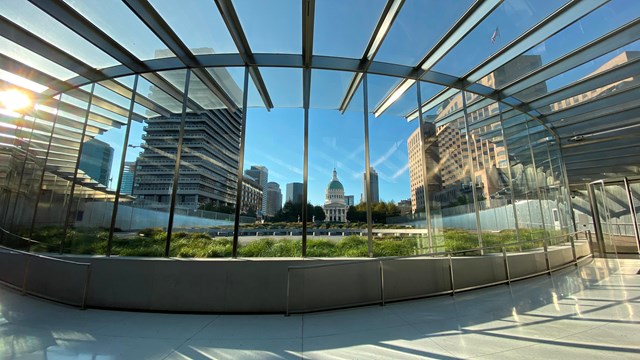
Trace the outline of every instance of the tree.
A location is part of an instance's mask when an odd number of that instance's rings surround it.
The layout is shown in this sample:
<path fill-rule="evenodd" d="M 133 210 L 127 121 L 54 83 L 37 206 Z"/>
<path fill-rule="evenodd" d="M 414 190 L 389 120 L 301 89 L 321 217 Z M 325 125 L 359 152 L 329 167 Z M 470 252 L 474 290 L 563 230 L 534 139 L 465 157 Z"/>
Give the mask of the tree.
<path fill-rule="evenodd" d="M 326 215 L 323 208 L 320 206 L 315 206 L 313 207 L 312 216 L 312 220 L 315 219 L 315 221 L 324 221 L 326 217 Z"/>

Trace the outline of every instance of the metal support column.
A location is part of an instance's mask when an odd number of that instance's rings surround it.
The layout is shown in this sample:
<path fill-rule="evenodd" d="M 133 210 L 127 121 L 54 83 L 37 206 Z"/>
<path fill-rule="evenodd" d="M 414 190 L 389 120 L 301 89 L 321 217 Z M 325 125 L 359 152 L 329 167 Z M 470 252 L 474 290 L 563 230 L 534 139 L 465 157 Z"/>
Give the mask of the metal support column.
<path fill-rule="evenodd" d="M 502 109 L 499 108 L 499 116 L 500 128 L 503 141 L 503 145 L 507 156 L 508 169 L 507 173 L 509 182 L 508 187 L 510 195 L 514 217 L 516 234 L 516 242 L 521 243 L 520 234 L 516 204 L 512 170 L 511 166 L 511 162 L 509 158 L 509 150 L 507 140 L 505 135 L 503 123 L 504 123 Z"/>
<path fill-rule="evenodd" d="M 180 166 L 183 142 L 184 131 L 186 120 L 186 113 L 188 101 L 189 100 L 188 95 L 190 83 L 191 70 L 187 69 L 185 77 L 185 85 L 183 95 L 181 118 L 179 130 L 179 135 L 176 153 L 175 164 L 171 190 L 169 216 L 167 228 L 167 235 L 165 243 L 165 257 L 169 257 L 170 253 L 170 248 L 173 226 L 175 211 L 176 199 L 179 181 Z"/>
<path fill-rule="evenodd" d="M 302 205 L 302 257 L 306 257 L 307 237 L 307 221 L 309 214 L 307 214 L 308 190 L 308 140 L 309 118 L 310 93 L 311 75 L 311 69 L 306 67 L 303 71 L 303 100 L 304 114 L 303 165 L 303 182 Z"/>
<path fill-rule="evenodd" d="M 242 196 L 242 185 L 244 161 L 245 142 L 246 132 L 247 103 L 248 93 L 248 86 L 249 70 L 248 66 L 245 66 L 244 80 L 243 85 L 243 95 L 241 128 L 240 141 L 240 150 L 238 163 L 237 184 L 234 226 L 232 252 L 232 257 L 237 259 L 240 213 L 241 202 Z"/>
<path fill-rule="evenodd" d="M 367 217 L 368 251 L 368 256 L 373 258 L 372 220 L 372 207 L 371 200 L 370 177 L 370 163 L 369 140 L 368 104 L 368 83 L 366 72 L 363 76 L 363 104 L 364 125 L 365 147 L 365 191 L 366 197 Z"/>
<path fill-rule="evenodd" d="M 606 257 L 604 249 L 604 239 L 602 230 L 602 226 L 600 221 L 600 217 L 596 195 L 595 197 L 594 182 L 587 185 L 590 200 L 590 204 L 594 226 L 594 229 L 596 233 L 596 240 L 601 257 Z"/>
<path fill-rule="evenodd" d="M 86 130 L 93 99 L 95 87 L 95 83 L 92 83 L 89 99 L 86 110 L 85 117 L 80 140 L 73 178 L 70 187 L 68 204 L 65 211 L 63 233 L 60 244 L 59 253 L 63 254 L 64 250 L 64 246 L 69 226 L 70 226 L 70 219 L 73 202 L 73 198 L 75 190 L 75 186 L 77 181 L 80 162 L 84 144 L 84 139 L 86 134 Z"/>
<path fill-rule="evenodd" d="M 477 201 L 476 182 L 474 170 L 473 152 L 470 143 L 472 139 L 469 132 L 468 119 L 467 105 L 466 98 L 466 91 L 461 91 L 460 93 L 462 97 L 463 109 L 463 115 L 468 156 L 469 156 L 471 184 L 472 190 L 473 202 L 476 220 L 476 227 L 477 231 L 478 243 L 480 250 L 481 255 L 484 254 L 481 225 Z"/>
<path fill-rule="evenodd" d="M 427 147 L 426 143 L 427 139 L 424 138 L 425 132 L 423 121 L 422 103 L 420 82 L 415 82 L 418 105 L 418 114 L 419 134 L 421 154 L 423 164 L 422 168 L 423 172 L 423 193 L 427 231 L 429 243 L 429 248 L 431 253 L 434 253 L 433 235 L 433 226 L 431 220 L 429 190 L 428 188 L 430 179 L 427 158 Z M 434 172 L 436 169 L 432 169 Z"/>
<path fill-rule="evenodd" d="M 124 171 L 125 163 L 129 140 L 131 124 L 136 98 L 139 75 L 134 75 L 134 81 L 127 120 L 127 126 L 125 130 L 124 142 L 122 148 L 122 152 L 118 178 L 112 211 L 111 220 L 108 239 L 106 253 L 107 258 L 111 255 L 112 245 L 112 241 L 114 233 L 120 197 L 122 179 Z"/>
<path fill-rule="evenodd" d="M 623 178 L 628 199 L 628 204 L 630 209 L 630 213 L 632 218 L 632 222 L 634 230 L 634 236 L 635 236 L 638 253 L 640 254 L 640 235 L 638 229 L 637 213 L 635 207 L 629 181 L 627 177 Z"/>

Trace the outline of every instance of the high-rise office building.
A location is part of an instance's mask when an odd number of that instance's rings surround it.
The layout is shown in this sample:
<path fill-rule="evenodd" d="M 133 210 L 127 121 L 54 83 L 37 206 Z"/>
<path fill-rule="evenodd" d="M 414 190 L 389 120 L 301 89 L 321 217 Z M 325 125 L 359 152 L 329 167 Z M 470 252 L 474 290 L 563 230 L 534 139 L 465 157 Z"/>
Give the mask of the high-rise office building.
<path fill-rule="evenodd" d="M 181 160 L 176 203 L 179 208 L 194 209 L 205 203 L 212 203 L 216 205 L 235 206 L 240 135 L 241 114 L 239 110 L 234 112 L 224 109 L 219 109 L 187 114 L 183 138 Z M 142 138 L 147 142 L 141 146 L 145 149 L 140 155 L 137 166 L 134 193 L 144 200 L 164 206 L 170 202 L 181 119 L 180 115 L 149 118 L 147 122 L 146 133 Z"/>
<path fill-rule="evenodd" d="M 263 190 L 262 186 L 253 179 L 247 176 L 243 176 L 242 186 L 241 209 L 241 214 L 247 214 L 251 216 L 255 216 L 260 208 L 262 203 L 263 195 Z"/>
<path fill-rule="evenodd" d="M 274 182 L 268 182 L 266 188 L 265 194 L 267 206 L 265 214 L 267 216 L 274 216 L 278 211 L 282 209 L 282 193 L 279 184 Z"/>
<path fill-rule="evenodd" d="M 254 179 L 263 189 L 267 189 L 268 179 L 268 168 L 264 166 L 256 165 L 252 165 L 251 168 L 244 171 L 244 174 Z M 263 195 L 262 203 L 258 213 L 258 215 L 262 215 L 267 214 L 268 197 Z"/>
<path fill-rule="evenodd" d="M 114 149 L 108 144 L 95 138 L 83 143 L 82 152 L 80 159 L 79 168 L 87 175 L 94 180 L 103 185 L 109 187 L 109 183 L 113 158 Z"/>
<path fill-rule="evenodd" d="M 412 213 L 424 211 L 425 205 L 424 178 L 426 165 L 427 187 L 428 197 L 433 199 L 434 193 L 441 190 L 441 178 L 438 169 L 438 165 L 440 161 L 438 143 L 436 140 L 436 129 L 433 123 L 426 119 L 422 125 L 422 134 L 419 126 L 409 137 L 407 142 L 411 196 L 409 203 Z M 422 151 L 424 145 L 424 156 Z"/>
<path fill-rule="evenodd" d="M 301 203 L 304 201 L 302 200 L 303 194 L 303 184 L 298 182 L 294 182 L 292 183 L 288 183 L 286 186 L 286 202 Z"/>
<path fill-rule="evenodd" d="M 354 199 L 354 195 L 345 195 L 344 197 L 345 201 L 345 205 L 348 207 L 350 206 L 354 206 L 355 204 Z"/>
<path fill-rule="evenodd" d="M 136 162 L 125 162 L 124 166 L 124 170 L 122 176 L 121 188 L 120 193 L 122 194 L 133 195 L 133 189 L 135 174 L 135 170 Z"/>
<path fill-rule="evenodd" d="M 379 202 L 379 192 L 378 179 L 378 175 L 374 168 L 370 166 L 370 187 L 371 199 L 372 199 L 371 203 L 374 204 Z M 365 203 L 367 201 L 366 184 L 366 171 L 363 174 L 363 193 Z"/>

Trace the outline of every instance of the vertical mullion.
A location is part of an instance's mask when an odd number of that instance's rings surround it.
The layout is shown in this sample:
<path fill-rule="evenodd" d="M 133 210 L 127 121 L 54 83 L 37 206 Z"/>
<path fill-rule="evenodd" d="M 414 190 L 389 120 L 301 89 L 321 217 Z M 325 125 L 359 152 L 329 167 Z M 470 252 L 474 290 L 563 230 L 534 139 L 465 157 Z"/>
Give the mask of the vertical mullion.
<path fill-rule="evenodd" d="M 370 181 L 370 169 L 369 134 L 368 109 L 368 81 L 367 73 L 364 73 L 363 80 L 363 95 L 364 99 L 363 103 L 365 146 L 365 192 L 366 196 L 367 218 L 368 256 L 373 257 L 372 223 L 372 211 Z"/>
<path fill-rule="evenodd" d="M 533 170 L 535 185 L 535 190 L 538 195 L 538 201 L 541 218 L 543 233 L 546 233 L 546 229 L 542 202 L 542 198 L 540 190 L 536 164 L 535 157 L 533 150 L 528 123 L 530 121 L 526 120 L 525 124 L 527 131 L 527 135 L 528 145 L 532 161 Z"/>
<path fill-rule="evenodd" d="M 64 249 L 64 245 L 70 223 L 70 218 L 73 202 L 73 198 L 78 175 L 79 167 L 84 143 L 84 139 L 86 135 L 86 131 L 94 94 L 95 86 L 95 82 L 91 85 L 91 90 L 87 107 L 84 122 L 79 144 L 78 152 L 75 165 L 74 175 L 70 187 L 68 202 L 65 212 L 63 234 L 60 244 L 59 252 L 63 255 Z M 62 96 L 60 100 L 62 101 Z"/>
<path fill-rule="evenodd" d="M 246 127 L 248 87 L 249 68 L 245 66 L 243 90 L 242 119 L 240 141 L 240 150 L 238 164 L 238 172 L 235 210 L 234 229 L 233 234 L 232 257 L 237 259 L 238 248 L 239 226 L 241 202 L 242 190 L 243 169 L 244 165 L 244 156 L 246 132 Z M 266 189 L 263 189 L 263 197 L 266 196 Z"/>
<path fill-rule="evenodd" d="M 499 107 L 499 118 L 501 133 L 503 139 L 503 143 L 507 157 L 509 188 L 514 217 L 515 225 L 516 237 L 516 241 L 520 243 L 520 232 L 518 220 L 516 204 L 514 191 L 513 176 L 511 166 L 511 162 L 509 158 L 510 153 L 508 148 L 508 144 L 504 129 L 504 123 L 502 109 L 501 111 Z"/>
<path fill-rule="evenodd" d="M 132 93 L 127 121 L 127 126 L 125 131 L 124 142 L 122 148 L 121 162 L 120 165 L 118 179 L 111 218 L 108 240 L 107 244 L 106 255 L 108 258 L 111 254 L 112 246 L 112 241 L 114 233 L 120 197 L 122 179 L 123 175 L 130 134 L 132 118 L 136 101 L 137 88 L 139 77 L 139 75 L 135 74 Z"/>
<path fill-rule="evenodd" d="M 6 219 L 8 215 L 9 211 L 8 206 L 4 215 L 3 225 L 7 225 L 10 230 L 14 230 L 15 214 L 19 198 L 20 198 L 20 191 L 22 187 L 23 177 L 27 162 L 29 157 L 29 153 L 36 121 L 37 117 L 37 111 L 33 110 L 33 120 L 30 133 L 28 142 L 24 151 L 24 161 L 23 161 L 18 181 L 16 196 L 13 206 L 10 224 L 6 224 Z M 27 115 L 23 115 L 22 117 L 23 121 Z M 11 202 L 10 200 L 11 196 L 10 195 L 9 202 Z M 22 127 L 21 131 L 24 129 Z M 35 157 L 34 162 L 35 164 Z"/>
<path fill-rule="evenodd" d="M 39 203 L 41 199 L 42 189 L 44 183 L 44 179 L 46 172 L 46 168 L 49 157 L 52 144 L 54 138 L 54 134 L 57 122 L 59 116 L 59 111 L 62 98 L 62 95 L 59 95 L 58 101 L 54 118 L 51 127 L 51 132 L 50 137 L 48 142 L 44 160 L 42 167 L 42 171 L 39 182 L 38 191 L 36 198 L 35 205 L 32 217 L 31 225 L 29 231 L 29 238 L 32 238 L 38 211 Z"/>
<path fill-rule="evenodd" d="M 308 192 L 308 139 L 309 117 L 310 94 L 311 72 L 311 68 L 305 68 L 303 71 L 303 76 L 304 122 L 303 167 L 303 183 L 302 206 L 302 257 L 306 257 L 307 237 L 307 220 L 308 216 L 307 212 Z"/>
<path fill-rule="evenodd" d="M 470 172 L 473 201 L 474 209 L 475 213 L 478 242 L 479 247 L 482 248 L 483 246 L 482 231 L 477 203 L 476 185 L 474 169 L 473 152 L 470 144 L 471 138 L 469 129 L 468 124 L 468 115 L 466 97 L 466 91 L 461 91 L 462 100 L 463 106 L 463 116 L 465 129 L 468 157 L 469 155 Z M 484 254 L 484 250 L 481 249 L 481 254 Z M 474 142 L 474 149 L 475 147 L 475 140 Z"/>
<path fill-rule="evenodd" d="M 423 166 L 422 165 L 423 177 L 423 195 L 427 228 L 430 253 L 434 252 L 431 217 L 428 184 L 429 184 L 426 153 L 427 149 L 425 144 L 426 140 L 424 137 L 425 131 L 424 132 L 423 120 L 422 103 L 420 81 L 416 82 L 417 91 L 419 130 L 420 148 Z"/>
<path fill-rule="evenodd" d="M 627 177 L 623 179 L 628 199 L 628 205 L 630 209 L 630 214 L 632 218 L 632 223 L 634 230 L 634 234 L 636 242 L 637 248 L 638 253 L 640 254 L 640 235 L 638 231 L 637 213 L 635 207 L 629 181 Z"/>
<path fill-rule="evenodd" d="M 170 248 L 172 233 L 175 211 L 176 199 L 178 187 L 180 166 L 186 117 L 187 105 L 189 99 L 188 96 L 190 81 L 191 70 L 187 69 L 185 77 L 185 87 L 183 91 L 183 97 L 181 119 L 179 131 L 179 137 L 177 147 L 171 193 L 170 208 L 167 229 L 167 235 L 165 245 L 165 257 L 168 257 L 170 253 Z"/>

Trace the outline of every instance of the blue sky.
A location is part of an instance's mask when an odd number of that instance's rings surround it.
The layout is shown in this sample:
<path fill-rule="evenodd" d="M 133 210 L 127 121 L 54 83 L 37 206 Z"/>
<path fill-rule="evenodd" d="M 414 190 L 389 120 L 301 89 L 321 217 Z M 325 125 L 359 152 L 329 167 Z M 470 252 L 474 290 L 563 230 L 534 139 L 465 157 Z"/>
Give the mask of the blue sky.
<path fill-rule="evenodd" d="M 348 73 L 313 70 L 312 75 L 312 90 L 309 135 L 309 200 L 316 205 L 323 202 L 324 188 L 331 177 L 331 170 L 335 167 L 348 195 L 354 195 L 357 201 L 362 191 L 362 174 L 364 166 L 362 95 L 357 93 L 348 111 L 342 115 L 335 110 L 352 75 Z M 250 83 L 245 166 L 264 165 L 270 169 L 270 181 L 277 181 L 284 190 L 288 182 L 302 182 L 303 148 L 302 73 L 300 69 L 262 68 L 261 72 L 276 108 L 269 112 L 261 108 L 261 101 L 252 83 Z M 462 41 L 453 52 L 449 53 L 434 69 L 460 76 L 472 68 L 480 59 L 488 57 L 563 4 L 557 0 L 513 0 L 504 2 Z M 407 161 L 406 139 L 417 126 L 417 122 L 409 123 L 400 116 L 416 106 L 415 90 L 413 87 L 380 118 L 370 117 L 370 161 L 379 174 L 380 199 L 398 201 L 410 197 Z M 441 4 L 440 0 L 406 1 L 376 59 L 414 65 L 441 35 L 470 4 L 471 0 L 457 1 L 442 12 L 428 11 Z M 361 0 L 350 2 L 328 0 L 316 3 L 316 28 L 314 42 L 318 54 L 358 57 L 364 48 L 383 2 Z M 299 3 L 280 0 L 267 3 L 239 0 L 233 2 L 254 52 L 301 53 L 301 26 Z M 640 1 L 613 0 L 574 24 L 529 50 L 528 55 L 540 55 L 544 65 L 618 26 L 640 16 Z M 218 52 L 235 52 L 235 46 L 225 32 L 216 8 L 210 1 L 200 0 L 179 5 L 200 11 L 176 11 L 176 2 L 165 0 L 152 0 L 152 4 L 168 21 L 187 45 L 194 49 L 214 49 Z M 547 86 L 549 90 L 556 89 L 589 74 L 621 51 L 615 51 L 549 80 Z M 369 112 L 399 80 L 381 76 L 369 76 Z M 112 144 L 115 150 L 112 177 L 116 180 L 124 134 L 123 129 L 114 129 L 98 137 Z M 207 24 L 220 31 L 202 33 L 189 31 L 181 15 L 191 13 L 191 25 Z M 143 126 L 135 122 L 131 132 L 131 144 L 139 145 Z M 442 88 L 434 85 L 422 85 L 423 99 L 427 99 Z M 241 88 L 243 68 L 228 68 L 233 79 Z M 157 42 L 146 42 L 145 57 L 152 57 Z M 367 12 L 366 21 L 344 21 L 352 16 L 362 15 L 359 11 Z M 126 161 L 134 161 L 140 149 L 129 149 Z M 107 15 L 102 13 L 84 14 L 91 17 L 112 16 L 120 12 L 115 10 Z M 497 27 L 500 34 L 492 45 L 491 36 Z M 638 43 L 627 45 L 623 50 L 638 50 Z M 132 33 L 118 33 L 116 28 L 113 35 L 124 38 Z M 340 41 L 334 41 L 341 34 L 348 34 Z M 98 8 L 86 6 L 86 12 Z M 338 8 L 341 16 L 332 16 Z M 149 92 L 143 85 L 141 93 Z"/>

